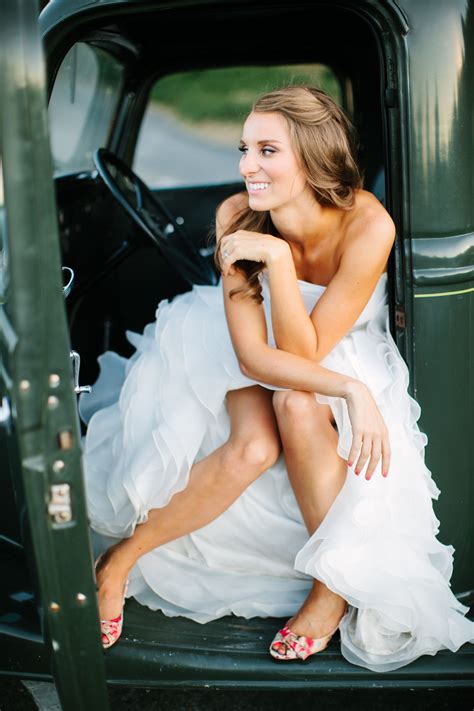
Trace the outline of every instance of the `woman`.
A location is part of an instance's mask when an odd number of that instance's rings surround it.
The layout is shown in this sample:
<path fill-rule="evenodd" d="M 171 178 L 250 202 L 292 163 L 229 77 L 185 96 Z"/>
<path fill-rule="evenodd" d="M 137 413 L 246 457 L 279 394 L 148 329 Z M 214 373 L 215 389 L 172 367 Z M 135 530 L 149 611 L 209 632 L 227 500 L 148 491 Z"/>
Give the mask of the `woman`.
<path fill-rule="evenodd" d="M 111 353 L 101 358 L 102 372 L 84 418 L 99 407 L 90 421 L 83 451 L 91 526 L 111 543 L 96 565 L 104 647 L 113 644 L 120 636 L 125 585 L 137 600 L 169 615 L 186 615 L 202 623 L 226 614 L 292 616 L 270 645 L 270 654 L 280 660 L 304 658 L 323 649 L 338 626 L 341 631 L 342 652 L 349 661 L 379 671 L 392 670 L 444 647 L 454 650 L 474 636 L 474 625 L 449 589 L 453 549 L 436 540 L 437 524 L 430 501 L 439 493 L 423 460 L 427 438 L 416 425 L 421 409 L 407 391 L 408 371 L 390 334 L 386 293 L 387 261 L 396 235 L 393 221 L 378 200 L 363 188 L 355 160 L 351 125 L 340 108 L 322 90 L 293 86 L 265 94 L 255 104 L 243 127 L 240 168 L 247 192 L 230 197 L 218 208 L 216 260 L 222 270 L 222 285 L 197 288 L 159 306 L 156 322 L 146 327 L 143 336 L 128 335 L 138 351 L 128 362 Z M 119 399 L 109 395 L 121 385 Z"/>

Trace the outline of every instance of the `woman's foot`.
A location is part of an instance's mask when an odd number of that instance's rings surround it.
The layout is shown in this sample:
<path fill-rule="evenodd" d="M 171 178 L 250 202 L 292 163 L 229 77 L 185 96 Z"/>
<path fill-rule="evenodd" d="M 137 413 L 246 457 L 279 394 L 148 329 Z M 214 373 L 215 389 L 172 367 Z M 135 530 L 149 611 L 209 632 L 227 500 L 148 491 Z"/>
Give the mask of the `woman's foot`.
<path fill-rule="evenodd" d="M 128 572 L 124 571 L 116 564 L 114 552 L 115 545 L 99 556 L 95 565 L 100 623 L 101 621 L 102 642 L 103 648 L 108 648 L 117 641 L 122 631 L 124 598 L 126 594 Z"/>
<path fill-rule="evenodd" d="M 270 652 L 276 659 L 304 659 L 308 656 L 324 649 L 336 630 L 347 608 L 347 602 L 318 581 L 315 581 L 312 591 L 299 611 L 286 624 L 277 634 L 270 646 Z"/>
<path fill-rule="evenodd" d="M 297 635 L 302 635 L 313 638 L 318 638 L 328 634 L 337 626 L 347 607 L 347 603 L 344 599 L 328 590 L 329 595 L 317 596 L 310 595 L 301 608 L 287 623 L 288 627 Z"/>

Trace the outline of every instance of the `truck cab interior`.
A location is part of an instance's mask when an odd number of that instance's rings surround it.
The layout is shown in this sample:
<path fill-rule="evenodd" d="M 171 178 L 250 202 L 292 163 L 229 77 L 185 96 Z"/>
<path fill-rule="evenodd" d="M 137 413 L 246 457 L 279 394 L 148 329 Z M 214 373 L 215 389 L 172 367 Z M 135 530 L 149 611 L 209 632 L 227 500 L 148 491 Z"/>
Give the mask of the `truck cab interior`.
<path fill-rule="evenodd" d="M 166 119 L 155 116 L 153 100 L 160 97 L 160 85 L 181 74 L 194 85 L 193 99 L 197 105 L 208 102 L 209 74 L 217 81 L 238 81 L 245 99 L 235 112 L 234 124 L 242 123 L 256 93 L 252 80 L 257 70 L 263 87 L 274 87 L 274 68 L 285 68 L 284 81 L 289 82 L 301 75 L 301 68 L 319 66 L 330 80 L 334 92 L 357 126 L 359 137 L 359 159 L 365 175 L 365 187 L 385 203 L 386 162 L 383 75 L 376 32 L 357 13 L 347 12 L 346 16 L 327 7 L 285 7 L 274 9 L 225 7 L 210 14 L 187 9 L 185 14 L 172 10 L 114 16 L 87 24 L 72 45 L 51 52 L 51 77 L 50 120 L 63 264 L 75 270 L 75 283 L 67 302 L 73 348 L 81 354 L 81 382 L 89 384 L 97 378 L 97 355 L 108 349 L 130 356 L 131 348 L 125 338 L 125 330 L 140 331 L 152 320 L 159 301 L 190 289 L 193 283 L 215 283 L 217 279 L 209 237 L 218 203 L 243 187 L 238 171 L 238 134 L 211 160 L 195 159 L 196 144 L 188 148 L 189 134 L 172 135 Z M 97 171 L 97 149 L 106 148 L 149 186 L 147 217 L 140 219 L 130 176 L 111 176 L 104 182 L 104 166 Z M 246 35 L 245 43 L 228 41 L 239 29 Z M 178 41 L 193 26 L 192 41 Z M 178 108 L 183 97 L 175 96 L 170 109 Z M 149 216 L 162 212 L 156 225 Z M 167 229 L 174 231 L 160 240 L 159 234 Z M 218 159 L 225 151 L 226 165 Z M 234 148 L 235 168 L 231 168 Z"/>

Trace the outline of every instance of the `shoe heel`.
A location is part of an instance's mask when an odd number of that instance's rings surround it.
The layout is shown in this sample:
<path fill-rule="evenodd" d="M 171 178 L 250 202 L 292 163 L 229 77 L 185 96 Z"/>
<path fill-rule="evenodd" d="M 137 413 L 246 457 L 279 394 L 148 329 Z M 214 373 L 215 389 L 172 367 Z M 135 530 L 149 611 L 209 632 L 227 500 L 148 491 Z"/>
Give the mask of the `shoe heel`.
<path fill-rule="evenodd" d="M 127 579 L 124 586 L 123 595 L 122 612 L 115 618 L 108 620 L 100 620 L 100 624 L 102 645 L 103 649 L 107 649 L 114 645 L 119 639 L 122 633 L 123 627 L 123 619 L 124 617 L 123 610 L 129 585 L 129 580 Z M 103 554 L 100 554 L 94 564 L 94 571 L 96 571 Z"/>

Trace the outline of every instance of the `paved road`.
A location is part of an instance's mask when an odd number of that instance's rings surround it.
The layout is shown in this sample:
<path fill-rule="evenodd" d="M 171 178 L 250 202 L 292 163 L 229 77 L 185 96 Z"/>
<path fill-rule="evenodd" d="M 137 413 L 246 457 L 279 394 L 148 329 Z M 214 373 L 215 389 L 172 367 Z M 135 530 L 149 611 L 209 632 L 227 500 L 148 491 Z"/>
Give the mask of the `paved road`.
<path fill-rule="evenodd" d="M 237 147 L 226 147 L 211 139 L 207 140 L 197 135 L 190 129 L 175 121 L 157 107 L 149 107 L 142 127 L 134 163 L 134 169 L 150 187 L 165 187 L 179 185 L 191 185 L 230 182 L 241 179 L 238 169 L 239 153 Z"/>

